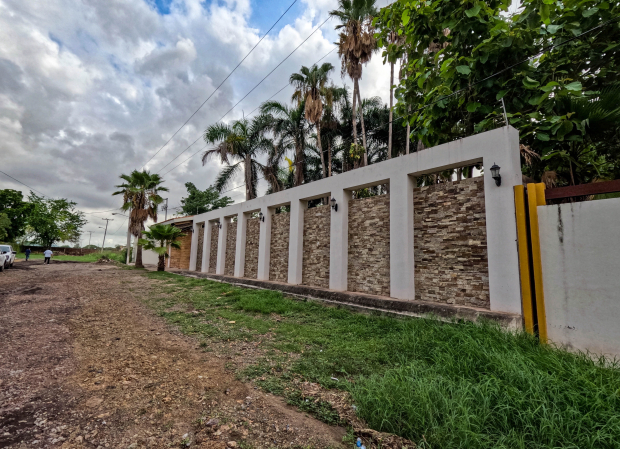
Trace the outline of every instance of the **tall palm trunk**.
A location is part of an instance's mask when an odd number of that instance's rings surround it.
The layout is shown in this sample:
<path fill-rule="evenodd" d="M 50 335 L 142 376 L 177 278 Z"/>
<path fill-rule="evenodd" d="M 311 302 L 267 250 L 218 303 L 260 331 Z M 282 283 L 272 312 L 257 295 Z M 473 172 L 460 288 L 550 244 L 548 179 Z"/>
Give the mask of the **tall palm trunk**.
<path fill-rule="evenodd" d="M 328 176 L 331 177 L 332 175 L 332 152 L 331 143 L 328 138 Z"/>
<path fill-rule="evenodd" d="M 325 158 L 322 149 L 321 135 L 320 128 L 320 119 L 318 120 L 316 124 L 317 132 L 317 145 L 320 155 L 321 162 L 322 166 L 322 171 L 323 177 L 324 179 L 327 175 L 326 169 Z"/>
<path fill-rule="evenodd" d="M 357 88 L 357 93 L 359 104 L 360 112 L 360 116 L 362 136 L 362 140 L 364 151 L 364 155 L 363 164 L 364 166 L 368 165 L 366 137 L 364 120 L 363 111 L 363 105 L 360 92 L 359 85 L 357 77 L 355 81 Z"/>
<path fill-rule="evenodd" d="M 353 91 L 352 110 L 352 116 L 353 138 L 353 143 L 357 146 L 357 115 L 356 111 L 357 101 L 357 86 L 355 82 L 354 83 Z"/>
<path fill-rule="evenodd" d="M 303 166 L 303 152 L 302 147 L 300 143 L 296 142 L 295 170 L 295 186 L 302 185 L 304 181 Z"/>
<path fill-rule="evenodd" d="M 159 255 L 158 260 L 157 272 L 158 271 L 165 271 L 165 255 Z"/>
<path fill-rule="evenodd" d="M 135 263 L 135 267 L 138 268 L 144 268 L 144 266 L 142 260 L 142 245 L 138 244 L 136 252 Z M 140 237 L 141 239 L 142 237 L 142 231 L 139 231 L 137 238 L 139 242 Z"/>
<path fill-rule="evenodd" d="M 391 160 L 392 154 L 392 144 L 393 140 L 392 133 L 393 108 L 393 96 L 394 74 L 394 67 L 395 65 L 392 61 L 391 65 L 390 86 L 390 99 L 389 108 L 390 106 L 389 115 L 389 130 L 388 147 L 387 158 Z"/>
<path fill-rule="evenodd" d="M 244 163 L 246 194 L 246 201 L 252 199 L 251 196 L 252 181 L 251 176 L 251 158 L 248 154 L 245 159 Z"/>

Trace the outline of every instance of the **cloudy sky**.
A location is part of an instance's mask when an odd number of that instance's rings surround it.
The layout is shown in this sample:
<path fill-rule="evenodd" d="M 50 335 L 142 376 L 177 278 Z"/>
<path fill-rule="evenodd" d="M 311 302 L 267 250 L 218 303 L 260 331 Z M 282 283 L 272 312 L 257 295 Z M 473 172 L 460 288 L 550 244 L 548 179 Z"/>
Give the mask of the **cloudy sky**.
<path fill-rule="evenodd" d="M 125 218 L 101 212 L 120 207 L 120 198 L 111 196 L 119 175 L 145 165 L 149 170 L 165 174 L 165 185 L 170 188 L 169 203 L 173 208 L 186 193 L 184 183 L 190 181 L 203 190 L 212 184 L 220 167 L 216 160 L 203 167 L 199 156 L 205 144 L 201 140 L 171 162 L 202 134 L 203 129 L 217 121 L 328 17 L 328 11 L 337 8 L 337 0 L 297 0 L 273 30 L 192 119 L 147 165 L 149 160 L 212 92 L 291 4 L 293 0 L 252 1 L 149 0 L 0 0 L 0 169 L 49 197 L 65 197 L 77 202 L 89 219 L 85 235 L 92 231 L 93 243 L 101 244 L 103 217 L 112 218 L 106 246 L 125 242 Z M 331 19 L 226 117 L 224 121 L 241 118 L 286 85 L 290 74 L 330 53 L 336 40 L 335 19 Z M 379 95 L 387 100 L 390 72 L 378 55 L 364 70 L 361 86 L 363 96 Z M 27 194 L 29 189 L 0 173 L 0 188 L 14 188 Z M 343 83 L 335 50 L 323 60 L 335 64 L 334 82 Z M 236 202 L 244 200 L 244 188 L 228 193 Z M 287 86 L 275 99 L 289 101 L 292 88 Z M 378 6 L 384 7 L 387 0 L 378 0 Z M 168 172 L 196 152 L 195 156 Z M 241 178 L 233 186 L 243 183 Z"/>

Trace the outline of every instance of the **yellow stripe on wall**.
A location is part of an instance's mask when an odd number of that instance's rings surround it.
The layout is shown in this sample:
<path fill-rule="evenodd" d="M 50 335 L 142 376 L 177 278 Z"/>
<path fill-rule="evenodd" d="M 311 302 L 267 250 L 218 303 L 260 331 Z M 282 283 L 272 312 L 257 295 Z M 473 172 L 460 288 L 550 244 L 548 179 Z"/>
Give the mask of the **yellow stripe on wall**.
<path fill-rule="evenodd" d="M 544 297 L 543 284 L 539 229 L 538 221 L 537 206 L 546 204 L 545 197 L 545 186 L 543 183 L 533 184 L 527 184 L 528 202 L 528 210 L 529 214 L 533 272 L 536 301 L 536 306 L 539 338 L 541 343 L 547 343 L 547 326 Z"/>
<path fill-rule="evenodd" d="M 529 250 L 527 236 L 527 218 L 525 206 L 525 190 L 523 185 L 514 186 L 516 220 L 517 226 L 518 246 L 519 264 L 521 285 L 522 301 L 522 307 L 525 330 L 530 334 L 534 334 L 534 320 L 529 260 Z"/>

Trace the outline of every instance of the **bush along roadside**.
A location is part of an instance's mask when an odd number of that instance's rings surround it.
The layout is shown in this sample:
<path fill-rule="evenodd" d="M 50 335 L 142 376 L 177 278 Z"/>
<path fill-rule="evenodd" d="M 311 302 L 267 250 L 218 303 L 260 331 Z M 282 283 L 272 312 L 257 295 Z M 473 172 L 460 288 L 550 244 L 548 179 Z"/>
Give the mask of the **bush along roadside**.
<path fill-rule="evenodd" d="M 230 357 L 229 368 L 242 378 L 265 390 L 285 397 L 289 403 L 330 424 L 347 423 L 366 438 L 384 438 L 383 447 L 389 447 L 386 437 L 363 427 L 396 435 L 412 441 L 420 447 L 465 448 L 613 448 L 620 439 L 620 367 L 616 362 L 541 345 L 528 334 L 507 332 L 490 323 L 446 323 L 431 319 L 402 319 L 360 314 L 337 308 L 286 298 L 279 292 L 239 288 L 208 280 L 182 277 L 168 273 L 147 273 L 148 277 L 165 281 L 161 296 L 150 300 L 150 305 L 182 331 L 199 339 L 205 350 Z"/>

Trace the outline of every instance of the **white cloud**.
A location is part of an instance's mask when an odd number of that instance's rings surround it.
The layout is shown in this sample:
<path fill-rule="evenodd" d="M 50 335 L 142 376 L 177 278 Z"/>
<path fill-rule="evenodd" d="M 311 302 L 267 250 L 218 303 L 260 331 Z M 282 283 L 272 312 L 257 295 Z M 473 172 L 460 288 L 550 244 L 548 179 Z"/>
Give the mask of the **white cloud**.
<path fill-rule="evenodd" d="M 119 206 L 119 198 L 110 196 L 120 174 L 139 168 L 165 143 L 257 42 L 265 31 L 252 25 L 252 4 L 247 0 L 225 0 L 207 4 L 200 0 L 175 0 L 168 15 L 159 15 L 152 5 L 142 0 L 86 0 L 79 2 L 68 0 L 0 0 L 0 148 L 3 170 L 49 196 L 73 198 L 84 211 L 106 210 Z M 304 11 L 297 17 L 284 16 L 285 26 L 266 37 L 239 69 L 177 135 L 147 166 L 152 170 L 159 170 L 201 135 L 206 126 L 215 122 L 312 32 L 336 5 L 335 0 L 304 0 Z M 285 85 L 290 74 L 302 65 L 309 65 L 330 51 L 336 38 L 333 19 L 316 33 L 224 120 L 232 120 L 248 113 Z M 204 189 L 213 182 L 220 168 L 216 160 L 203 168 L 198 154 L 165 177 L 170 190 L 169 204 L 174 207 L 185 193 L 184 183 L 190 181 Z M 387 99 L 389 71 L 377 56 L 364 70 L 361 87 L 363 96 L 380 95 Z M 111 227 L 111 242 L 123 243 L 125 229 L 119 219 Z M 199 141 L 167 167 L 165 172 L 205 146 Z M 102 214 L 94 214 L 85 230 L 98 233 Z M 340 84 L 338 56 L 334 51 L 326 60 L 335 65 L 334 81 Z M 0 188 L 28 189 L 6 178 L 1 178 Z M 286 102 L 291 96 L 290 89 L 286 89 L 275 98 Z M 236 200 L 244 199 L 244 189 L 227 193 Z"/>

